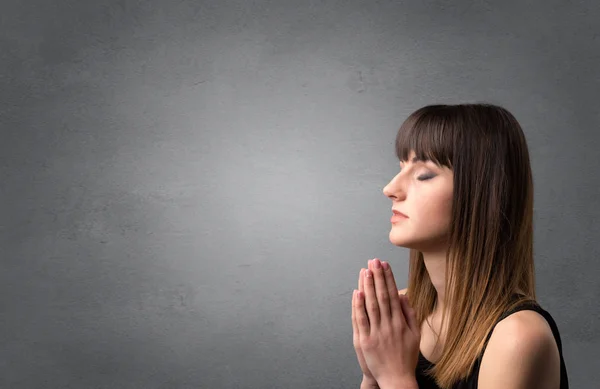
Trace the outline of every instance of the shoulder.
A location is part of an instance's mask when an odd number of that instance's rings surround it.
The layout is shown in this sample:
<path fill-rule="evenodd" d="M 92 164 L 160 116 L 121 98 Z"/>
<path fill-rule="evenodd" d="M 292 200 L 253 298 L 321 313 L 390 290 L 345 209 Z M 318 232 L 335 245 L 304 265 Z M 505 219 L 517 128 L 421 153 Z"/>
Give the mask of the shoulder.
<path fill-rule="evenodd" d="M 397 292 L 400 294 L 404 294 L 402 295 L 406 294 L 407 290 L 407 288 L 403 289 L 402 289 Z"/>
<path fill-rule="evenodd" d="M 494 329 L 488 343 L 481 362 L 478 381 L 478 387 L 482 389 L 511 388 L 516 389 L 536 387 L 542 389 L 558 389 L 560 384 L 560 358 L 556 342 L 551 329 L 545 318 L 535 311 L 529 310 L 523 310 L 512 314 L 499 322 Z"/>

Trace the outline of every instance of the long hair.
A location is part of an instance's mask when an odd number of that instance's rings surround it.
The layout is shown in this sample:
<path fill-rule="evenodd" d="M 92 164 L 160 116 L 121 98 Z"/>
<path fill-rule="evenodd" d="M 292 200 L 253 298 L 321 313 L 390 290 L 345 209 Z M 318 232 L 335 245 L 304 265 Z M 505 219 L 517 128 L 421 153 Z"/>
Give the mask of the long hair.
<path fill-rule="evenodd" d="M 533 183 L 527 143 L 521 127 L 513 115 L 501 106 L 483 104 L 431 105 L 419 109 L 410 115 L 399 129 L 396 139 L 396 156 L 406 162 L 411 150 L 420 158 L 429 160 L 452 169 L 454 182 L 448 250 L 446 260 L 445 306 L 442 315 L 442 328 L 448 319 L 448 329 L 440 359 L 427 374 L 433 376 L 440 388 L 449 388 L 469 375 L 484 346 L 486 337 L 500 316 L 507 310 L 525 301 L 535 301 L 535 275 L 533 259 Z M 416 313 L 419 325 L 435 310 L 436 291 L 429 277 L 420 251 L 411 248 L 407 296 Z M 524 293 L 515 299 L 514 292 L 519 289 Z"/>

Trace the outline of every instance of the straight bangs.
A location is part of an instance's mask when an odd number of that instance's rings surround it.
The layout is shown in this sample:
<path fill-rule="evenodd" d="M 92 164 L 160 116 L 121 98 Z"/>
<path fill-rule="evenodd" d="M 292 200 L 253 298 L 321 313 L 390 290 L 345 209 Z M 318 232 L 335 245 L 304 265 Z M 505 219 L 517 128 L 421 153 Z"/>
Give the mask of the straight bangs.
<path fill-rule="evenodd" d="M 450 121 L 448 117 L 449 112 L 445 113 L 444 106 L 437 105 L 422 108 L 416 111 L 407 118 L 398 131 L 395 143 L 395 150 L 397 158 L 401 161 L 407 161 L 411 151 L 415 152 L 416 159 L 419 161 L 431 161 L 440 167 L 445 166 L 451 169 L 453 168 L 453 152 L 456 141 L 457 129 L 451 125 L 455 121 Z"/>

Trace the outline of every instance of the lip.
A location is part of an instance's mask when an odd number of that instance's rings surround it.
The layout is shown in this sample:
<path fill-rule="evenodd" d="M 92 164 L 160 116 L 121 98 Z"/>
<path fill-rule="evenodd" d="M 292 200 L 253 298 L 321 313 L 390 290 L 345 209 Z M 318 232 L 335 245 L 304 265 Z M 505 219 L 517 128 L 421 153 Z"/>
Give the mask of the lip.
<path fill-rule="evenodd" d="M 393 215 L 402 216 L 400 217 L 408 218 L 408 216 L 397 210 L 391 210 L 393 211 Z"/>

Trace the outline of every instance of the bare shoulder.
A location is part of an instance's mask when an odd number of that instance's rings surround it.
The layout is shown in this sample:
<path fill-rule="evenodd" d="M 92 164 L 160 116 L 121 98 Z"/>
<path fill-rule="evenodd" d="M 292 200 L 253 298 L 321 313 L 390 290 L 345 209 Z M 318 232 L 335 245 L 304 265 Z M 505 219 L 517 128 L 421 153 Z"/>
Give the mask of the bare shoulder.
<path fill-rule="evenodd" d="M 498 323 L 493 331 L 481 362 L 478 383 L 478 387 L 482 389 L 511 388 L 516 389 L 536 387 L 542 389 L 559 389 L 560 383 L 560 358 L 557 345 L 548 322 L 537 312 L 530 310 L 523 310 L 510 315 Z"/>
<path fill-rule="evenodd" d="M 407 288 L 403 289 L 402 289 L 397 292 L 400 294 L 404 294 L 402 295 L 406 294 L 407 290 Z"/>

